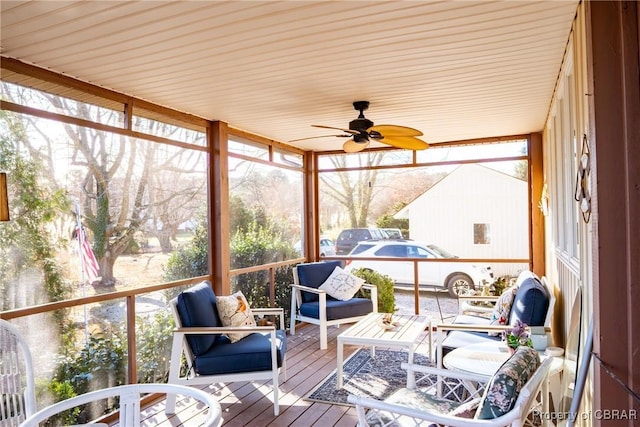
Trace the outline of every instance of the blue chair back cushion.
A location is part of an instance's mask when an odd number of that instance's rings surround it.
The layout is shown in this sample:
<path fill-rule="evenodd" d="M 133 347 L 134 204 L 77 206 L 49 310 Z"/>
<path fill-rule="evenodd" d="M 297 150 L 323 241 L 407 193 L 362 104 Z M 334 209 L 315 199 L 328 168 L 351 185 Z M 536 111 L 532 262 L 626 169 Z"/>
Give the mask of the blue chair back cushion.
<path fill-rule="evenodd" d="M 541 364 L 538 353 L 533 348 L 525 346 L 520 346 L 516 351 L 496 372 L 491 379 L 476 413 L 476 419 L 491 419 L 499 417 L 507 413 L 512 410 L 522 388 L 528 381 Z"/>
<path fill-rule="evenodd" d="M 218 327 L 222 326 L 221 322 L 217 313 L 216 300 L 215 295 L 208 282 L 202 282 L 180 293 L 177 298 L 177 310 L 183 327 Z M 193 353 L 196 357 L 206 352 L 221 338 L 220 334 L 213 334 L 209 335 L 187 335 L 187 341 Z"/>
<path fill-rule="evenodd" d="M 215 345 L 206 352 L 196 357 L 194 363 L 194 368 L 199 375 L 214 375 L 271 370 L 271 343 L 270 334 L 254 333 L 232 344 L 226 336 L 219 337 Z M 286 350 L 286 330 L 276 330 L 277 365 L 281 368 Z"/>
<path fill-rule="evenodd" d="M 334 320 L 366 315 L 373 311 L 373 304 L 371 300 L 366 298 L 355 298 L 345 301 L 337 300 L 327 297 L 326 310 L 326 314 L 327 320 Z M 300 305 L 300 314 L 304 316 L 319 319 L 319 301 L 312 301 Z"/>
<path fill-rule="evenodd" d="M 337 260 L 336 261 L 332 261 L 308 263 L 303 263 L 296 266 L 299 284 L 309 287 L 318 288 L 323 284 L 335 269 L 337 266 L 341 266 L 341 261 Z M 302 291 L 302 303 L 317 301 L 319 299 L 318 295 Z"/>
<path fill-rule="evenodd" d="M 523 281 L 518 290 L 513 301 L 509 318 L 509 323 L 512 327 L 519 320 L 530 326 L 544 326 L 550 299 L 546 288 L 536 277 L 529 277 Z"/>

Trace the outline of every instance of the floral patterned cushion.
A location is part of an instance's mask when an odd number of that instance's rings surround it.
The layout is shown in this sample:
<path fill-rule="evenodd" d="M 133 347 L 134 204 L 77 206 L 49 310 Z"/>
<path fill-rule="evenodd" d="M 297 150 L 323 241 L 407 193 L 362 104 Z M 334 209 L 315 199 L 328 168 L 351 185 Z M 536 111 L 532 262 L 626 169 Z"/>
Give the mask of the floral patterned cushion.
<path fill-rule="evenodd" d="M 501 294 L 496 303 L 493 312 L 492 312 L 490 324 L 493 325 L 504 325 L 508 324 L 512 305 L 518 288 L 513 286 L 508 288 Z M 494 336 L 498 336 L 500 332 L 489 332 L 489 335 Z"/>
<path fill-rule="evenodd" d="M 526 346 L 520 346 L 510 358 L 499 368 L 490 381 L 485 392 L 483 399 L 476 413 L 476 419 L 491 419 L 499 417 L 510 411 L 513 407 L 517 399 L 521 389 L 530 378 L 540 365 L 540 359 L 538 354 L 533 348 Z"/>

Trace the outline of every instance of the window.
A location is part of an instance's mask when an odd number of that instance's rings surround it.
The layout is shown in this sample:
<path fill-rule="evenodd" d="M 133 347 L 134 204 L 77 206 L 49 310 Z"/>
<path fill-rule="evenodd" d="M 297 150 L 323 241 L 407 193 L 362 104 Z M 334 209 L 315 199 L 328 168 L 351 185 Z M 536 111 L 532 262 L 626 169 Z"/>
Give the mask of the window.
<path fill-rule="evenodd" d="M 319 154 L 318 213 L 321 233 L 329 237 L 337 237 L 350 228 L 398 228 L 407 231 L 409 239 L 427 245 L 435 244 L 462 258 L 485 259 L 527 259 L 529 255 L 529 235 L 528 148 L 527 141 L 515 140 L 487 144 L 432 147 L 416 154 L 417 160 L 397 156 L 391 151 L 364 152 L 353 155 Z M 496 266 L 496 275 L 516 275 L 526 264 L 514 261 Z M 483 228 L 470 238 L 475 223 L 483 223 Z M 521 238 L 513 239 L 514 234 Z"/>
<path fill-rule="evenodd" d="M 548 172 L 554 185 L 550 186 L 550 210 L 552 217 L 554 243 L 558 254 L 565 263 L 571 263 L 575 268 L 580 253 L 579 246 L 579 239 L 580 217 L 578 211 L 579 207 L 575 199 L 575 186 L 581 138 L 578 134 L 576 96 L 572 56 L 572 49 L 569 48 L 558 85 L 557 94 L 555 98 L 545 132 L 550 154 L 550 160 Z"/>
<path fill-rule="evenodd" d="M 376 252 L 376 256 L 387 257 L 407 257 L 407 249 L 405 246 L 393 245 L 385 245 Z"/>
<path fill-rule="evenodd" d="M 490 224 L 473 224 L 474 234 L 474 244 L 491 244 L 490 233 Z"/>
<path fill-rule="evenodd" d="M 269 147 L 259 142 L 230 134 L 229 147 L 229 189 L 230 211 L 229 226 L 231 234 L 231 270 L 257 266 L 298 257 L 300 253 L 295 247 L 297 242 L 302 242 L 303 218 L 303 178 L 302 169 L 269 161 Z M 291 159 L 295 159 L 297 155 L 291 154 Z"/>
<path fill-rule="evenodd" d="M 428 251 L 423 248 L 415 246 L 409 246 L 407 247 L 408 251 L 408 255 L 409 257 L 418 258 L 427 258 L 434 257 Z"/>

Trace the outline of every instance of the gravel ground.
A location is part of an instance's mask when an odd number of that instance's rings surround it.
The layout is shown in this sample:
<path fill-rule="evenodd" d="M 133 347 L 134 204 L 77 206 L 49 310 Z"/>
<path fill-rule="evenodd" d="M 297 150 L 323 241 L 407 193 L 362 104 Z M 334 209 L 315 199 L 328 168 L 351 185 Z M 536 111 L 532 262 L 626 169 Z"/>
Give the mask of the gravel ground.
<path fill-rule="evenodd" d="M 420 313 L 430 315 L 434 321 L 442 321 L 451 320 L 458 312 L 458 303 L 457 299 L 450 297 L 447 292 L 420 291 L 419 301 Z M 394 293 L 396 306 L 398 314 L 415 314 L 415 302 L 413 290 L 406 290 L 396 289 Z"/>

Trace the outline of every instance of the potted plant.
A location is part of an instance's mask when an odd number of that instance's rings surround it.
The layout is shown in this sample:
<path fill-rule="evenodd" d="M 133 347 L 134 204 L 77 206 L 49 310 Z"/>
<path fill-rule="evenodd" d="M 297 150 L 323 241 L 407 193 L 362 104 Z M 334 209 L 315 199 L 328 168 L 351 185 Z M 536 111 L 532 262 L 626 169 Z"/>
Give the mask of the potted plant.
<path fill-rule="evenodd" d="M 528 325 L 518 320 L 513 328 L 504 330 L 502 334 L 502 338 L 506 343 L 511 353 L 515 352 L 518 347 L 522 345 L 533 347 L 533 343 L 528 330 Z"/>

